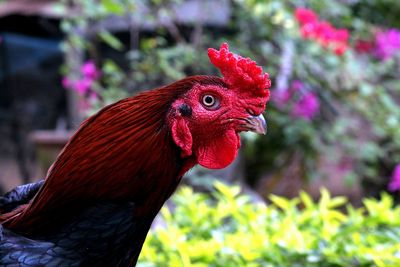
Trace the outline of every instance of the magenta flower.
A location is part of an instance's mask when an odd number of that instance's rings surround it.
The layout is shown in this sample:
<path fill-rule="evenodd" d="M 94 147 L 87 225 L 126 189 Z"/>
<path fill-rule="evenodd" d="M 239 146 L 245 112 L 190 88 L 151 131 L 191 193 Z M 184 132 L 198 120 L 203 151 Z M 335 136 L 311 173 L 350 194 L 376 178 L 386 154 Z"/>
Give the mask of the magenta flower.
<path fill-rule="evenodd" d="M 272 101 L 274 101 L 278 108 L 283 109 L 290 101 L 293 97 L 293 95 L 297 92 L 302 90 L 304 86 L 304 84 L 299 80 L 294 80 L 291 84 L 290 88 L 280 89 L 278 89 L 272 92 Z"/>
<path fill-rule="evenodd" d="M 63 87 L 69 89 L 67 88 L 71 88 L 73 83 L 72 82 L 67 76 L 64 76 L 62 80 L 62 85 Z"/>
<path fill-rule="evenodd" d="M 86 61 L 81 67 L 81 72 L 84 77 L 88 79 L 95 80 L 99 78 L 100 77 L 100 73 L 95 64 L 92 60 L 88 60 L 90 61 Z"/>
<path fill-rule="evenodd" d="M 400 163 L 398 164 L 397 164 L 394 170 L 392 175 L 391 180 L 388 186 L 389 191 L 399 191 L 400 189 Z"/>
<path fill-rule="evenodd" d="M 91 92 L 91 86 L 92 88 L 94 82 L 100 77 L 100 72 L 92 60 L 88 60 L 82 65 L 80 69 L 82 76 L 82 78 L 77 80 L 70 80 L 67 76 L 63 77 L 62 82 L 63 87 L 75 90 L 79 95 L 83 96 L 87 95 L 88 92 Z"/>
<path fill-rule="evenodd" d="M 76 81 L 73 86 L 77 93 L 83 96 L 84 95 L 89 91 L 92 85 L 93 81 L 90 79 L 84 78 L 84 79 Z"/>
<path fill-rule="evenodd" d="M 83 78 L 82 80 L 78 80 L 74 81 L 70 80 L 67 76 L 63 77 L 62 82 L 63 87 L 67 89 L 71 89 L 75 90 L 78 94 L 83 96 L 84 94 L 85 96 L 86 92 L 90 91 L 93 81 L 91 79 Z"/>
<path fill-rule="evenodd" d="M 299 101 L 295 103 L 292 110 L 292 114 L 293 116 L 302 118 L 306 120 L 311 120 L 316 114 L 319 110 L 319 105 L 320 107 L 319 101 L 317 97 L 314 93 L 310 92 L 306 92 L 300 99 Z"/>
<path fill-rule="evenodd" d="M 303 82 L 302 82 L 299 80 L 295 80 L 292 82 L 291 89 L 294 91 L 298 91 L 302 90 L 304 86 Z"/>
<path fill-rule="evenodd" d="M 394 54 L 400 51 L 400 30 L 394 29 L 390 29 L 390 30 L 379 32 L 376 34 L 375 39 L 376 45 L 376 49 L 375 53 L 378 58 L 385 60 L 392 57 Z"/>

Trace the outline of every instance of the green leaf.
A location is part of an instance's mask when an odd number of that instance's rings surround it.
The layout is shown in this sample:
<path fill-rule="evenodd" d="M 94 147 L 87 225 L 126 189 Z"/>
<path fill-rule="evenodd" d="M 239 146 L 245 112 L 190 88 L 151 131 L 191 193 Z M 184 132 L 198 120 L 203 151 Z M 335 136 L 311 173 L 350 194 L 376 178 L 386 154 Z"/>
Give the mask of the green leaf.
<path fill-rule="evenodd" d="M 291 206 L 291 201 L 283 197 L 281 197 L 276 195 L 272 195 L 269 197 L 272 202 L 273 203 L 278 207 L 282 209 L 283 210 L 289 209 Z"/>
<path fill-rule="evenodd" d="M 117 15 L 121 15 L 124 14 L 125 10 L 121 2 L 120 1 L 112 0 L 101 0 L 101 2 L 105 8 L 107 12 Z"/>
<path fill-rule="evenodd" d="M 240 192 L 240 187 L 236 186 L 229 187 L 228 185 L 218 181 L 216 183 L 215 181 L 214 187 L 225 197 L 229 199 L 234 199 Z"/>
<path fill-rule="evenodd" d="M 300 198 L 306 209 L 296 209 L 298 198 L 292 200 L 272 195 L 271 200 L 275 205 L 254 204 L 239 195 L 237 186 L 232 187 L 216 181 L 217 199 L 202 193 L 195 193 L 191 188 L 182 187 L 173 198 L 176 205 L 173 209 L 163 208 L 164 226 L 155 228 L 148 236 L 141 255 L 139 264 L 153 263 L 149 266 L 165 266 L 166 261 L 174 266 L 302 266 L 310 267 L 317 266 L 335 266 L 342 267 L 353 266 L 356 261 L 359 266 L 398 266 L 400 259 L 400 206 L 395 206 L 392 197 L 383 193 L 380 200 L 370 198 L 363 200 L 368 213 L 364 208 L 355 208 L 348 204 L 346 215 L 340 210 L 347 201 L 344 196 L 332 197 L 326 189 L 321 189 L 321 199 L 315 202 L 306 192 L 300 193 Z"/>
<path fill-rule="evenodd" d="M 303 191 L 301 191 L 299 195 L 301 200 L 305 206 L 306 208 L 310 209 L 314 207 L 315 206 L 313 201 L 310 195 Z"/>
<path fill-rule="evenodd" d="M 102 41 L 103 41 L 108 45 L 113 48 L 117 50 L 121 50 L 124 49 L 124 45 L 113 35 L 107 31 L 102 31 L 98 34 Z"/>

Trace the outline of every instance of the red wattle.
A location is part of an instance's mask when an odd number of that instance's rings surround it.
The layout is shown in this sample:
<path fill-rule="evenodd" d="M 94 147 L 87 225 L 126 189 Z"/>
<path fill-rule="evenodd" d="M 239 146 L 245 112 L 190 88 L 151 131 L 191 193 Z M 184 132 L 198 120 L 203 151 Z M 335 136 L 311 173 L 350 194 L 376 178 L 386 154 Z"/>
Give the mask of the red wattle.
<path fill-rule="evenodd" d="M 218 169 L 226 167 L 236 158 L 240 142 L 240 139 L 237 133 L 233 130 L 228 130 L 225 134 L 219 137 L 215 137 L 208 141 L 206 144 L 199 146 L 195 152 L 197 159 L 198 163 L 202 166 L 206 168 L 213 169 Z"/>

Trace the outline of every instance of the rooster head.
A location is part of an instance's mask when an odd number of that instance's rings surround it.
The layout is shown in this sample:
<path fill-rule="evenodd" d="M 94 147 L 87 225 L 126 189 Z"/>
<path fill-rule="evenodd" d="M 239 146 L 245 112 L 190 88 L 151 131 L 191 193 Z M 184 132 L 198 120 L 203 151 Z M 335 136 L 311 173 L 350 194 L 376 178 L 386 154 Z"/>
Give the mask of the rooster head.
<path fill-rule="evenodd" d="M 203 76 L 186 92 L 173 102 L 169 117 L 172 135 L 174 142 L 181 150 L 181 157 L 195 157 L 197 163 L 204 167 L 214 169 L 223 168 L 230 164 L 235 158 L 240 145 L 239 133 L 243 131 L 251 131 L 262 134 L 266 134 L 266 123 L 262 114 L 265 109 L 269 96 L 270 79 L 267 73 L 263 73 L 262 68 L 249 58 L 244 58 L 229 51 L 228 45 L 224 42 L 218 50 L 210 48 L 208 53 L 211 63 L 219 69 L 223 77 Z"/>

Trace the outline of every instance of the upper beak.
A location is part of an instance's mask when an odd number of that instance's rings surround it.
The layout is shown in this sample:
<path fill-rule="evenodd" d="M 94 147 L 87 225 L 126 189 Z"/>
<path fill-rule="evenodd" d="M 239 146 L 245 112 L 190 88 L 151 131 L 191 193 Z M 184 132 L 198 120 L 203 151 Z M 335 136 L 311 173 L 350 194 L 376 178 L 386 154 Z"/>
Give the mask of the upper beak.
<path fill-rule="evenodd" d="M 260 134 L 261 134 L 265 135 L 267 131 L 267 124 L 265 119 L 263 115 L 261 114 L 257 116 L 250 116 L 247 118 L 246 119 L 246 125 L 250 131 Z"/>

